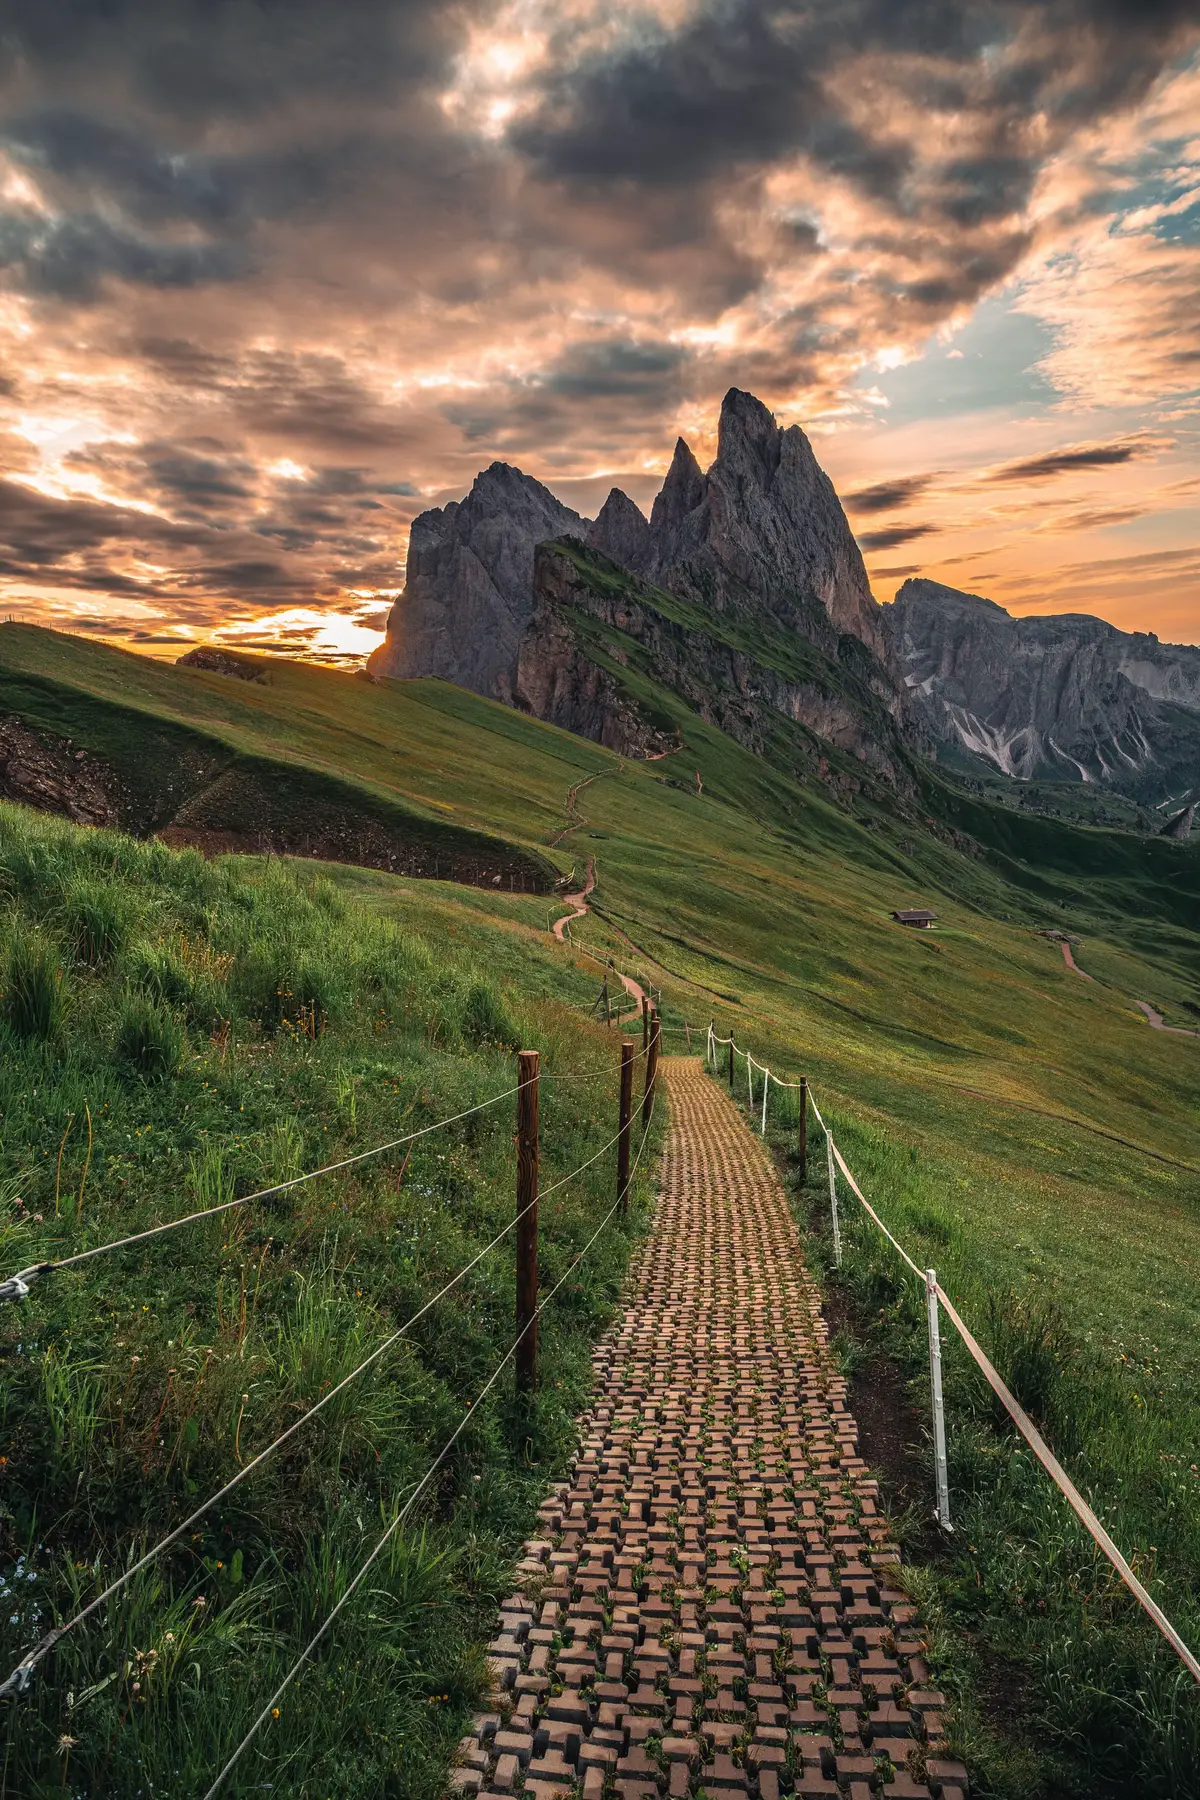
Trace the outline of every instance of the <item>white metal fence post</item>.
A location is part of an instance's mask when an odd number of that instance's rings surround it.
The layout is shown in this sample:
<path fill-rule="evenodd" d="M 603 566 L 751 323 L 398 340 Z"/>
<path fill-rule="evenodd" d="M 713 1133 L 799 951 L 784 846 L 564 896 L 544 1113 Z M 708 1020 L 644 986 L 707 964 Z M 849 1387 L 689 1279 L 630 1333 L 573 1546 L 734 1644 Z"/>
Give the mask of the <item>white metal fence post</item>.
<path fill-rule="evenodd" d="M 832 1232 L 835 1266 L 840 1268 L 842 1260 L 842 1252 L 839 1223 L 834 1153 L 831 1133 L 827 1129 L 826 1133 L 827 1147 L 827 1156 Z"/>
<path fill-rule="evenodd" d="M 750 1054 L 746 1052 L 746 1057 L 749 1097 L 749 1104 L 753 1108 L 754 1100 L 753 1077 L 753 1060 Z"/>
<path fill-rule="evenodd" d="M 947 1456 L 941 1364 L 939 1317 L 936 1272 L 929 1268 L 925 1274 L 928 1324 L 937 1501 L 936 1516 L 943 1529 L 948 1532 L 952 1530 L 949 1501 Z"/>
<path fill-rule="evenodd" d="M 764 1076 L 760 1134 L 765 1136 L 768 1094 L 771 1077 L 768 1069 L 763 1069 Z"/>

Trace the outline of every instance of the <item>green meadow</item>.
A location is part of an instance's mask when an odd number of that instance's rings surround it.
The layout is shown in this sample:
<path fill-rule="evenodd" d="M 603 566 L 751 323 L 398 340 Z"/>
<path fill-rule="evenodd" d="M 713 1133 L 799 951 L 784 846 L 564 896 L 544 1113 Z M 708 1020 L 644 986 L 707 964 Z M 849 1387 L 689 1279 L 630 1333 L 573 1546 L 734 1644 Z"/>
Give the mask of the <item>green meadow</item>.
<path fill-rule="evenodd" d="M 39 684 L 44 723 L 105 719 L 114 744 L 166 723 L 243 755 L 316 770 L 421 819 L 443 819 L 541 856 L 564 877 L 595 863 L 594 907 L 564 949 L 547 935 L 554 901 L 331 865 L 186 862 L 192 879 L 323 894 L 348 910 L 329 940 L 345 947 L 383 931 L 427 946 L 417 1014 L 386 1009 L 390 1032 L 464 1081 L 476 1066 L 501 1076 L 504 1054 L 430 1027 L 443 960 L 455 995 L 481 983 L 510 1018 L 557 1037 L 575 1059 L 612 1060 L 611 1035 L 583 1023 L 608 956 L 661 986 L 666 1026 L 714 1023 L 790 1080 L 805 1072 L 865 1190 L 922 1265 L 931 1265 L 1146 1582 L 1192 1644 L 1200 1641 L 1200 1411 L 1196 1403 L 1200 1334 L 1200 1039 L 1152 1031 L 1133 1001 L 1147 999 L 1176 1027 L 1200 1025 L 1200 847 L 1020 814 L 926 778 L 918 801 L 897 809 L 864 792 L 849 811 L 738 747 L 663 692 L 654 697 L 683 735 L 678 754 L 641 765 L 439 682 L 371 683 L 361 676 L 273 663 L 261 683 L 163 667 L 47 633 L 0 627 L 0 699 Z M 946 1354 L 956 1535 L 913 1576 L 938 1627 L 939 1675 L 951 1692 L 978 1793 L 1010 1797 L 1187 1793 L 1200 1750 L 1195 1687 L 1119 1587 L 950 1344 Z M 829 1268 L 827 1183 L 816 1137 L 806 1186 L 795 1176 L 795 1122 L 784 1099 L 770 1124 L 825 1279 L 841 1282 L 860 1324 L 844 1343 L 847 1362 L 883 1351 L 900 1367 L 924 1418 L 924 1327 L 917 1296 L 877 1234 L 848 1215 L 843 1270 Z M 253 1146 L 275 1126 L 296 1067 L 331 1070 L 313 1116 L 333 1127 L 339 1036 L 362 1046 L 359 1094 L 382 1136 L 389 1103 L 367 1064 L 367 1018 L 351 1000 L 315 1041 L 260 1022 L 235 999 L 246 1070 L 272 1069 Z M 139 965 L 77 971 L 70 1023 L 121 1095 L 181 1117 L 169 1094 L 220 1055 L 204 1023 L 183 1017 L 183 1059 L 160 1081 L 118 1073 L 113 1021 L 146 986 Z M 49 1286 L 0 1321 L 28 1431 L 49 1432 L 44 1366 L 51 1329 L 28 1324 L 56 1302 Z M 583 1379 L 583 1346 L 610 1301 L 624 1251 L 617 1242 L 564 1359 L 564 1386 L 529 1491 L 564 1452 Z M 38 1166 L 42 1214 L 61 1129 L 95 1080 L 90 1065 L 47 1114 L 47 1129 L 4 1142 L 13 1181 Z M 27 1557 L 57 1525 L 66 1490 L 94 1449 L 89 1440 L 50 1493 L 33 1487 L 12 1528 Z M 96 1441 L 110 1445 L 118 1390 L 114 1322 L 79 1338 L 81 1356 L 99 1358 Z M 66 1726 L 59 1678 L 37 1689 L 42 1783 L 59 1780 L 53 1745 Z M 30 903 L 12 889 L 11 908 L 73 958 L 60 900 Z M 117 1548 L 124 1499 L 79 1529 L 77 1562 Z M 364 1792 L 433 1792 L 434 1748 Z M 459 1555 L 468 1509 L 452 1494 L 426 1540 Z M 73 1683 L 105 1678 L 117 1652 L 96 1632 Z M 293 1596 L 295 1561 L 255 1550 L 261 1580 Z M 998 1668 L 1019 1698 L 1015 1735 L 989 1697 Z M 897 927 L 891 909 L 925 903 L 939 915 L 930 933 Z M 211 1340 L 213 1271 L 188 1273 Z M 1071 932 L 1086 980 L 1068 968 L 1046 929 Z M 498 1567 L 520 1508 L 486 1527 Z M 361 1651 L 340 1646 L 322 1673 L 349 1669 L 371 1640 L 363 1612 Z M 332 1184 L 320 1243 L 346 1241 Z M 107 1688 L 94 1702 L 112 1733 L 125 1700 Z M 385 1183 L 349 1213 L 369 1235 Z M 477 1154 L 506 1205 L 499 1149 Z M 81 1143 L 75 1126 L 66 1154 L 73 1207 Z M 498 1418 L 496 1443 L 520 1465 L 512 1423 Z M 382 1235 L 369 1257 L 383 1284 L 392 1242 Z M 305 1281 L 315 1279 L 316 1236 L 296 1256 Z M 124 1156 L 148 1156 L 140 1111 Z M 142 1416 L 144 1430 L 166 1386 L 161 1364 Z M 160 1352 L 181 1327 L 169 1308 L 158 1322 Z M 444 1591 L 496 1591 L 473 1571 Z M 929 1534 L 914 1517 L 899 1522 L 919 1547 Z M 462 1645 L 480 1615 L 463 1599 Z M 579 1113 L 580 1148 L 602 1129 Z M 37 1069 L 68 1066 L 43 1045 Z M 182 1200 L 198 1151 L 189 1138 Z M 185 866 L 150 846 L 136 856 Z"/>
<path fill-rule="evenodd" d="M 610 1312 L 644 1207 L 655 1142 L 646 1147 L 630 1219 L 613 1218 L 577 1264 L 615 1200 L 616 1056 L 612 1035 L 582 1018 L 594 984 L 523 936 L 464 912 L 421 933 L 359 905 L 310 865 L 203 859 L 0 804 L 0 1106 L 4 1118 L 0 1242 L 4 1275 L 258 1192 L 391 1141 L 393 1150 L 35 1281 L 26 1300 L 0 1308 L 1 1656 L 5 1676 L 53 1623 L 73 1615 L 413 1319 L 413 1327 L 180 1539 L 59 1644 L 5 1714 L 0 1790 L 7 1795 L 202 1793 L 446 1443 L 453 1446 L 321 1657 L 287 1695 L 229 1784 L 229 1792 L 437 1795 L 464 1716 L 487 1687 L 481 1647 L 547 1483 L 566 1462 L 588 1383 L 590 1343 Z M 487 1248 L 514 1218 L 514 1052 L 519 1043 L 542 1052 L 540 1260 L 543 1290 L 562 1284 L 540 1322 L 543 1378 L 537 1396 L 519 1401 L 505 1357 L 514 1336 L 513 1236 Z"/>

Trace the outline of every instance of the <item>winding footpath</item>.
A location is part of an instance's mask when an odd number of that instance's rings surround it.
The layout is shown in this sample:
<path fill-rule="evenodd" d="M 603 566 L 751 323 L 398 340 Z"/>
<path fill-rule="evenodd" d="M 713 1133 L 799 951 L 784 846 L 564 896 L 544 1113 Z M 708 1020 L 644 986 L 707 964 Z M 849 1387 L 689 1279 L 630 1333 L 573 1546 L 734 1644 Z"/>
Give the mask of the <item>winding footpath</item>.
<path fill-rule="evenodd" d="M 587 901 L 595 886 L 594 859 L 588 859 L 584 885 L 580 890 L 560 895 L 560 903 L 570 907 L 571 911 L 553 922 L 553 936 L 560 942 L 565 942 L 564 932 L 567 924 L 571 919 L 584 916 L 589 910 Z"/>
<path fill-rule="evenodd" d="M 1200 1038 L 1200 1032 L 1193 1029 L 1167 1025 L 1161 1012 L 1150 1003 L 1140 999 L 1133 999 L 1133 1005 L 1141 1011 L 1150 1027 L 1174 1035 L 1185 1035 Z M 1071 946 L 1064 940 L 1060 940 L 1060 947 L 1067 967 L 1084 979 L 1094 983 L 1095 978 L 1079 967 L 1074 958 Z"/>
<path fill-rule="evenodd" d="M 594 1392 L 571 1478 L 540 1509 L 541 1537 L 527 1544 L 491 1650 L 496 1705 L 462 1744 L 451 1787 L 473 1795 L 553 1800 L 581 1787 L 584 1800 L 684 1800 L 701 1790 L 713 1799 L 778 1800 L 780 1789 L 843 1800 L 883 1796 L 956 1799 L 966 1793 L 966 1771 L 944 1753 L 941 1695 L 931 1690 L 916 1610 L 894 1580 L 898 1558 L 865 1463 L 783 1187 L 763 1147 L 697 1058 L 666 1058 L 660 1066 L 671 1111 L 653 1230 L 629 1269 L 622 1311 L 594 1352 Z"/>

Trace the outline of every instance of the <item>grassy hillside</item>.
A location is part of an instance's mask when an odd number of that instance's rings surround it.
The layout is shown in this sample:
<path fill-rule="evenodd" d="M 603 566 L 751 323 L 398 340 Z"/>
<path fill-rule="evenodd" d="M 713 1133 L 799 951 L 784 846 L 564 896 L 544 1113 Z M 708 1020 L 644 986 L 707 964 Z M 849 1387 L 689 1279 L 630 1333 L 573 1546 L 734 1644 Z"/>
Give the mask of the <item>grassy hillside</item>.
<path fill-rule="evenodd" d="M 291 1178 L 474 1107 L 513 1087 L 516 1043 L 542 1049 L 543 1188 L 596 1154 L 615 1130 L 615 1043 L 579 1016 L 595 983 L 477 912 L 428 937 L 368 912 L 306 865 L 216 862 L 0 806 L 0 1266 L 4 1275 Z M 386 1155 L 35 1282 L 26 1301 L 1 1307 L 0 1673 L 221 1485 L 418 1310 L 514 1217 L 512 1096 Z M 482 1386 L 514 1335 L 511 1236 L 323 1413 L 57 1649 L 4 1719 L 3 1786 L 8 1795 L 201 1793 Z M 376 1591 L 346 1610 L 331 1650 L 292 1691 L 229 1791 L 436 1795 L 464 1714 L 483 1690 L 482 1640 L 545 1485 L 566 1455 L 589 1373 L 588 1346 L 612 1304 L 630 1239 L 614 1220 L 545 1314 L 542 1389 L 519 1405 L 507 1374 L 471 1419 L 429 1495 L 384 1556 Z M 542 1204 L 542 1283 L 557 1281 L 613 1202 L 612 1151 Z"/>
<path fill-rule="evenodd" d="M 261 684 L 136 664 L 136 684 L 123 688 L 129 659 L 40 633 L 0 631 L 0 657 L 72 694 L 97 693 L 246 750 L 309 758 L 326 773 L 551 858 L 563 872 L 596 859 L 595 912 L 575 929 L 576 943 L 647 966 L 664 989 L 668 1020 L 714 1017 L 774 1065 L 811 1074 L 873 1196 L 896 1213 L 914 1253 L 944 1269 L 970 1320 L 1009 1370 L 1026 1340 L 1045 1392 L 1032 1403 L 1081 1482 L 1186 1631 L 1199 1639 L 1200 1505 L 1193 1472 L 1200 1321 L 1200 1040 L 1151 1031 L 1132 1001 L 1148 999 L 1175 1025 L 1195 1025 L 1200 995 L 1200 848 L 1023 816 L 929 782 L 919 816 L 860 794 L 851 811 L 731 742 L 631 665 L 622 677 L 677 723 L 683 749 L 642 766 L 437 682 L 369 684 L 352 675 L 281 665 Z M 966 1380 L 955 1386 L 956 1487 L 970 1522 L 938 1574 L 950 1613 L 1037 1677 L 1020 1713 L 1041 1732 L 1042 1762 L 1019 1768 L 1000 1751 L 974 1749 L 980 1792 L 1011 1795 L 1171 1793 L 1195 1741 L 1196 1709 L 1188 1687 L 1163 1699 L 1177 1669 L 1095 1578 L 1090 1554 L 1056 1502 L 1015 1485 L 1023 1467 Z M 546 955 L 545 901 L 330 867 L 329 878 L 382 920 L 468 942 L 489 916 L 506 955 Z M 886 1341 L 921 1383 L 911 1302 L 863 1242 L 855 1264 Z M 917 934 L 892 924 L 891 909 L 923 902 L 938 912 L 937 931 Z M 1094 982 L 1069 970 L 1043 926 L 1078 934 L 1077 958 Z M 1027 1586 L 1032 1565 L 1066 1598 L 1061 1609 Z M 578 958 L 579 993 L 595 994 L 593 966 Z M 824 1177 L 817 1164 L 804 1203 L 820 1204 Z M 566 793 L 585 780 L 568 830 Z M 1072 1557 L 1070 1582 L 1050 1580 Z"/>

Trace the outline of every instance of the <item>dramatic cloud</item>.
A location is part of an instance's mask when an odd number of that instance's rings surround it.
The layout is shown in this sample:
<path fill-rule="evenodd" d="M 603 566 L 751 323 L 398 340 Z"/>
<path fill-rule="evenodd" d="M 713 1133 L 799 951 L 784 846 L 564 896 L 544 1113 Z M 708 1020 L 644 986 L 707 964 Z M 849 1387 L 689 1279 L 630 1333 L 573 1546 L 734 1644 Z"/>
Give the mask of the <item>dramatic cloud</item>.
<path fill-rule="evenodd" d="M 1065 474 L 1122 464 L 1149 453 L 1149 446 L 1136 440 L 1116 443 L 1079 445 L 1010 463 L 990 473 L 987 479 L 997 482 L 1039 481 Z"/>
<path fill-rule="evenodd" d="M 1196 469 L 1199 25 L 1194 0 L 830 0 L 457 0 L 294 0 L 286 9 L 166 0 L 9 0 L 0 68 L 0 310 L 3 575 L 7 608 L 161 645 L 213 630 L 330 655 L 364 650 L 402 579 L 410 519 L 497 456 L 518 461 L 589 510 L 617 479 L 646 504 L 680 430 L 707 455 L 721 391 L 736 382 L 812 431 L 856 518 L 921 509 L 917 525 L 881 524 L 860 539 L 870 555 L 917 539 L 943 574 L 982 543 L 1017 588 L 1060 535 L 1097 554 L 1184 504 L 1145 485 L 1157 457 L 1184 483 Z M 1103 487 L 1119 469 L 1137 494 Z"/>
<path fill-rule="evenodd" d="M 885 528 L 859 535 L 859 543 L 866 550 L 893 549 L 905 543 L 930 534 L 939 529 L 934 523 L 920 523 L 906 526 L 902 525 Z"/>
<path fill-rule="evenodd" d="M 858 514 L 871 514 L 899 509 L 909 505 L 922 496 L 935 478 L 931 473 L 905 477 L 898 477 L 850 492 L 844 496 L 844 503 L 850 512 Z"/>

